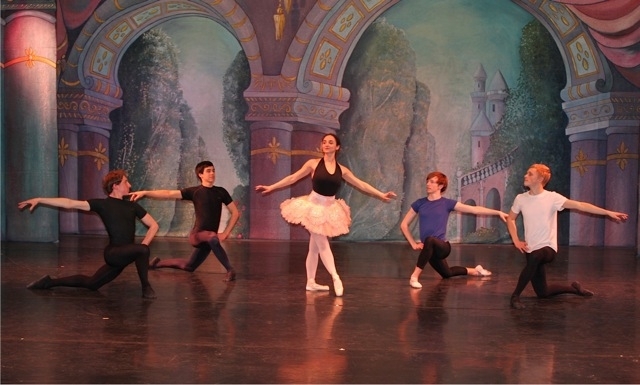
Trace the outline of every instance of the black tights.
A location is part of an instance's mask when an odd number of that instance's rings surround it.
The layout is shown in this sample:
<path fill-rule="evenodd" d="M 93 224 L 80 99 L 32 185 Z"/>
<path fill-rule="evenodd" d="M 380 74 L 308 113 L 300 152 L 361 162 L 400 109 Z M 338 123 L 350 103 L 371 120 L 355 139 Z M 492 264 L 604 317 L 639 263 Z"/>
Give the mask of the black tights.
<path fill-rule="evenodd" d="M 217 232 L 208 231 L 190 232 L 189 238 L 190 244 L 195 247 L 189 259 L 179 258 L 163 260 L 156 264 L 154 268 L 171 268 L 184 270 L 190 272 L 195 271 L 206 259 L 211 251 L 228 272 L 233 268 L 226 253 L 221 244 Z"/>
<path fill-rule="evenodd" d="M 571 285 L 548 285 L 546 279 L 546 273 L 544 265 L 553 261 L 556 255 L 556 251 L 549 247 L 545 247 L 525 254 L 527 263 L 520 274 L 518 282 L 512 296 L 519 296 L 530 281 L 536 294 L 540 298 L 545 298 L 566 293 L 578 294 L 576 288 Z"/>
<path fill-rule="evenodd" d="M 147 245 L 139 244 L 127 244 L 129 245 L 107 246 L 104 251 L 104 255 L 105 265 L 101 266 L 92 276 L 80 275 L 69 276 L 55 279 L 51 279 L 49 287 L 61 286 L 86 288 L 92 290 L 96 290 L 115 279 L 123 271 L 125 267 L 134 262 L 143 288 L 150 286 L 148 279 L 148 269 L 150 250 Z"/>
<path fill-rule="evenodd" d="M 422 270 L 423 270 L 428 262 L 434 269 L 434 270 L 444 278 L 448 278 L 461 275 L 466 275 L 467 271 L 466 267 L 457 266 L 449 267 L 446 259 L 451 251 L 451 246 L 449 242 L 433 237 L 427 237 L 423 244 L 423 248 L 418 258 L 416 266 Z"/>

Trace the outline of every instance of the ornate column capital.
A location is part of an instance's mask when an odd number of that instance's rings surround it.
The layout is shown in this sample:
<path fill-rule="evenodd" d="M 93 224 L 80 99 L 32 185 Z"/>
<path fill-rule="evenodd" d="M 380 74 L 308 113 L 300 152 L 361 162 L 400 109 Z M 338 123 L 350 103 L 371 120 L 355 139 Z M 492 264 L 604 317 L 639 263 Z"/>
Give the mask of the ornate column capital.
<path fill-rule="evenodd" d="M 300 122 L 318 125 L 338 129 L 340 126 L 339 117 L 349 106 L 348 102 L 325 97 L 293 92 L 289 93 L 245 92 L 245 98 L 249 107 L 245 118 L 249 121 L 269 121 L 273 120 L 287 122 Z"/>
<path fill-rule="evenodd" d="M 631 130 L 637 131 L 640 124 L 640 93 L 636 92 L 610 92 L 563 103 L 563 108 L 569 119 L 568 125 L 566 129 L 566 134 L 570 136 L 603 129 L 612 130 L 610 129 L 618 130 L 625 127 Z"/>
<path fill-rule="evenodd" d="M 57 94 L 57 100 L 58 122 L 61 124 L 71 124 L 84 125 L 103 128 L 109 130 L 111 127 L 110 112 L 122 105 L 122 100 L 88 90 L 60 88 Z"/>

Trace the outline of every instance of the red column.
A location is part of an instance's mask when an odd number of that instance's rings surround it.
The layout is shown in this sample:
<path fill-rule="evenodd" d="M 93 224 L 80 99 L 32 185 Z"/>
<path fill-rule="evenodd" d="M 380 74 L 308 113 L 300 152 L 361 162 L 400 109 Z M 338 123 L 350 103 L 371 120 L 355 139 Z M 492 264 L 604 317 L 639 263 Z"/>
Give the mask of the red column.
<path fill-rule="evenodd" d="M 254 122 L 251 126 L 251 137 L 250 212 L 249 237 L 253 239 L 290 239 L 290 225 L 282 218 L 279 207 L 281 202 L 291 197 L 291 191 L 288 187 L 264 196 L 254 191 L 255 186 L 273 184 L 291 173 L 291 135 L 292 127 L 289 123 L 270 121 Z"/>
<path fill-rule="evenodd" d="M 57 196 L 58 192 L 56 103 L 56 63 L 55 18 L 42 12 L 32 11 L 15 12 L 4 19 L 3 44 L 4 121 L 3 126 L 5 173 L 5 193 L 3 197 L 7 209 L 6 216 L 6 240 L 51 242 L 58 240 L 58 210 L 42 206 L 31 214 L 18 211 L 16 206 L 19 201 L 36 196 Z"/>

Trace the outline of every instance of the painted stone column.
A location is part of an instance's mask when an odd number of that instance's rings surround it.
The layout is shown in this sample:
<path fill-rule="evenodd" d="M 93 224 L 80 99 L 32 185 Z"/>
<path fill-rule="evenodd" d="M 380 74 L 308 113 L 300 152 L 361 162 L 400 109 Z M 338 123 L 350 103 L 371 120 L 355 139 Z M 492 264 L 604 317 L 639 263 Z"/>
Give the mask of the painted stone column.
<path fill-rule="evenodd" d="M 6 162 L 4 158 L 6 151 L 6 140 L 4 124 L 0 123 L 0 197 L 6 197 L 5 180 L 6 171 L 5 166 Z M 0 199 L 0 239 L 6 239 L 6 210 L 5 199 Z M 5 21 L 0 18 L 0 62 L 5 63 L 4 52 L 4 39 L 1 37 L 5 36 Z M 4 71 L 0 69 L 0 101 L 2 100 L 4 92 Z M 0 122 L 4 122 L 4 103 L 0 103 Z"/>
<path fill-rule="evenodd" d="M 96 198 L 102 198 L 106 196 L 102 189 L 102 178 L 109 172 L 109 141 L 112 125 L 109 114 L 115 109 L 123 105 L 121 100 L 108 95 L 81 88 L 60 88 L 57 95 L 58 111 L 58 137 L 60 194 L 73 199 L 84 200 Z M 60 218 L 60 228 L 62 233 L 96 234 L 106 234 L 103 224 L 97 214 L 81 211 L 65 212 Z"/>
<path fill-rule="evenodd" d="M 600 207 L 605 206 L 605 192 L 602 185 L 606 178 L 606 135 L 603 129 L 571 135 L 568 137 L 571 142 L 571 168 L 570 183 L 571 199 L 588 202 Z M 570 224 L 569 245 L 600 246 L 604 245 L 604 222 L 603 217 L 588 215 L 571 209 L 570 214 Z"/>
<path fill-rule="evenodd" d="M 57 140 L 56 107 L 56 63 L 55 18 L 42 12 L 32 11 L 24 11 L 12 14 L 5 19 L 5 25 L 3 33 L 4 95 L 5 118 L 3 126 L 3 138 L 6 165 L 3 183 L 10 187 L 3 196 L 6 206 L 6 241 L 25 241 L 52 242 L 58 240 L 58 209 L 41 207 L 32 213 L 20 212 L 16 207 L 18 202 L 31 197 L 42 196 L 49 197 L 58 196 Z"/>
<path fill-rule="evenodd" d="M 78 172 L 77 176 L 78 186 L 78 200 L 86 200 L 96 198 L 104 198 L 106 195 L 102 188 L 102 179 L 108 173 L 109 169 L 108 148 L 109 150 L 109 131 L 93 126 L 89 126 L 81 125 L 78 134 Z M 85 212 L 78 213 L 78 227 L 81 234 L 107 234 L 102 222 L 99 217 L 93 213 Z"/>
<path fill-rule="evenodd" d="M 251 124 L 251 164 L 250 185 L 252 190 L 258 185 L 271 185 L 291 173 L 291 133 L 293 128 L 291 124 L 275 121 L 258 121 Z M 281 216 L 279 207 L 281 202 L 291 197 L 291 188 L 284 188 L 266 195 L 252 192 L 250 196 L 250 212 L 249 235 L 250 239 L 290 239 L 290 226 Z"/>
<path fill-rule="evenodd" d="M 78 135 L 79 127 L 74 124 L 58 124 L 58 152 L 59 196 L 66 197 L 72 199 L 78 199 Z M 59 228 L 61 234 L 79 234 L 78 218 L 79 212 L 76 210 L 61 210 L 59 216 Z"/>
<path fill-rule="evenodd" d="M 633 127 L 611 127 L 607 129 L 608 138 L 607 143 L 607 163 L 606 196 L 605 209 L 627 213 L 629 217 L 625 223 L 616 223 L 610 220 L 605 221 L 604 246 L 636 247 L 636 227 L 638 222 L 637 209 L 638 205 L 639 153 L 639 135 L 640 129 L 637 125 Z"/>

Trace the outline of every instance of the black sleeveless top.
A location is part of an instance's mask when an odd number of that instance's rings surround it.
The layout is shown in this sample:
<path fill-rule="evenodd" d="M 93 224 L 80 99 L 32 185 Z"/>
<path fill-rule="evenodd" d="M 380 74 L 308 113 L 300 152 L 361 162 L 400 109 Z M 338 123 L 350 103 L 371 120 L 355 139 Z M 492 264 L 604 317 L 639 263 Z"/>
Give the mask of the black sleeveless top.
<path fill-rule="evenodd" d="M 336 169 L 334 174 L 329 174 L 326 168 L 323 157 L 315 169 L 312 179 L 313 191 L 324 196 L 334 196 L 338 191 L 342 183 L 342 172 L 338 163 L 336 161 Z"/>

